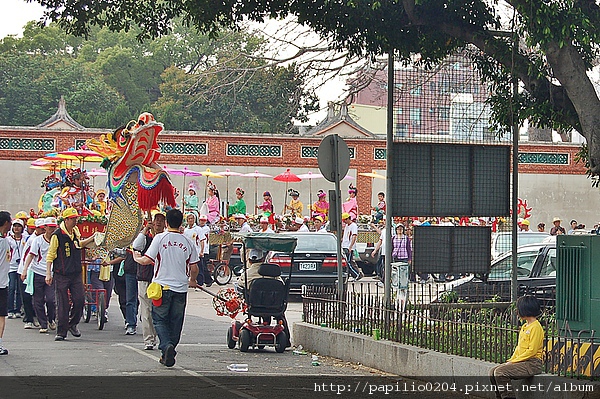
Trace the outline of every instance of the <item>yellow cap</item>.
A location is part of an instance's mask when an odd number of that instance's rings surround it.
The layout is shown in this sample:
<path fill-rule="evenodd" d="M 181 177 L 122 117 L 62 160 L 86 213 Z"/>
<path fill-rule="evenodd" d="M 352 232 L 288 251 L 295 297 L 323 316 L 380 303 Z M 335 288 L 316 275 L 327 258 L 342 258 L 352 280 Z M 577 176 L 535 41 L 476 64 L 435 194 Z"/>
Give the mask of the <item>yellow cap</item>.
<path fill-rule="evenodd" d="M 35 227 L 35 220 L 37 219 L 32 218 L 28 218 L 27 223 L 27 227 Z"/>
<path fill-rule="evenodd" d="M 343 213 L 342 214 L 342 220 L 344 220 L 350 218 L 350 214 L 345 212 Z"/>
<path fill-rule="evenodd" d="M 148 285 L 146 293 L 149 299 L 158 299 L 162 297 L 162 286 L 155 282 L 153 282 Z"/>
<path fill-rule="evenodd" d="M 78 211 L 75 208 L 71 207 L 70 208 L 66 208 L 62 213 L 62 218 L 65 219 L 70 218 L 79 217 Z"/>
<path fill-rule="evenodd" d="M 27 215 L 25 211 L 19 211 L 15 216 L 16 219 L 28 219 L 29 216 Z"/>

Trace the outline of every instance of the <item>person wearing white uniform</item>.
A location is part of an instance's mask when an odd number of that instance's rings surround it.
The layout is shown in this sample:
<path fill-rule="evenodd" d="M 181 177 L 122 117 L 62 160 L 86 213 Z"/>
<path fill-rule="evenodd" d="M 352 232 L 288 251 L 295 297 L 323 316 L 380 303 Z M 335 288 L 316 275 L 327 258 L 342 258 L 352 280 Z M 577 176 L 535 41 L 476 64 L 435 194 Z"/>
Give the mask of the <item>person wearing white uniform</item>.
<path fill-rule="evenodd" d="M 200 215 L 198 222 L 198 239 L 200 243 L 199 255 L 200 259 L 199 267 L 198 282 L 199 285 L 205 284 L 209 288 L 213 283 L 212 274 L 208 271 L 208 267 L 210 248 L 210 244 L 209 239 L 211 230 L 207 223 L 208 219 L 207 215 Z"/>
<path fill-rule="evenodd" d="M 197 281 L 199 256 L 195 245 L 179 231 L 183 220 L 183 215 L 179 209 L 170 209 L 166 215 L 168 230 L 155 236 L 144 256 L 138 251 L 133 252 L 134 260 L 142 265 L 148 265 L 154 263 L 154 273 L 153 282 L 162 286 L 162 297 L 157 302 L 153 301 L 152 315 L 153 323 L 160 341 L 159 348 L 163 352 L 159 362 L 170 368 L 175 364 L 176 347 L 180 340 L 186 307 L 188 286 L 194 288 L 198 287 Z"/>
<path fill-rule="evenodd" d="M 8 296 L 9 274 L 11 255 L 10 245 L 7 239 L 7 237 L 12 225 L 12 219 L 10 213 L 6 211 L 0 211 L 0 355 L 8 355 L 8 350 L 3 347 L 2 339 L 4 331 L 6 320 L 8 313 Z"/>
<path fill-rule="evenodd" d="M 30 267 L 33 273 L 33 282 L 34 286 L 33 299 L 33 304 L 36 316 L 40 325 L 39 333 L 47 333 L 48 329 L 55 330 L 56 326 L 55 320 L 56 316 L 56 305 L 54 285 L 54 281 L 49 285 L 45 282 L 47 271 L 46 258 L 50 244 L 51 237 L 57 227 L 57 222 L 55 217 L 49 217 L 44 220 L 45 232 L 43 235 L 37 236 L 31 244 L 30 250 L 25 261 L 23 279 L 27 274 Z"/>

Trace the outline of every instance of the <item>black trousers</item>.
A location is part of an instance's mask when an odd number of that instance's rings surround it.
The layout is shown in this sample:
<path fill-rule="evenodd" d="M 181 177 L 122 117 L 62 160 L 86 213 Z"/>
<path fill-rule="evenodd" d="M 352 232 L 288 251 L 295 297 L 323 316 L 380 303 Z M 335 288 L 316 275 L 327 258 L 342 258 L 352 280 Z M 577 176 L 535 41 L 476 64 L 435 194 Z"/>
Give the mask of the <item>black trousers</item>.
<path fill-rule="evenodd" d="M 70 275 L 66 275 L 54 274 L 54 280 L 57 308 L 57 335 L 66 337 L 69 328 L 77 325 L 81 319 L 85 300 L 84 295 L 84 289 L 81 272 Z"/>

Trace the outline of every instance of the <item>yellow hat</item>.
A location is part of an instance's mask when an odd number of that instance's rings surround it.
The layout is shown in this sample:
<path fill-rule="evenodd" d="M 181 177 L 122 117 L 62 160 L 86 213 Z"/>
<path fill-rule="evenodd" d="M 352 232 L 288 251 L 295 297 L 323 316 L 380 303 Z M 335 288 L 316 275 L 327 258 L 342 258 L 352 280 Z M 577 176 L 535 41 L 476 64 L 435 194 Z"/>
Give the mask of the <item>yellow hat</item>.
<path fill-rule="evenodd" d="M 20 211 L 16 213 L 15 218 L 18 219 L 28 219 L 28 215 L 24 211 Z"/>
<path fill-rule="evenodd" d="M 97 210 L 91 210 L 92 214 L 95 216 L 102 216 L 101 212 Z"/>
<path fill-rule="evenodd" d="M 79 217 L 78 211 L 75 208 L 71 207 L 70 208 L 66 208 L 62 213 L 62 218 L 65 219 L 70 218 Z"/>
<path fill-rule="evenodd" d="M 320 222 L 324 222 L 323 217 L 321 216 L 317 216 L 313 218 L 316 220 L 319 220 Z"/>
<path fill-rule="evenodd" d="M 342 220 L 344 220 L 350 218 L 350 214 L 345 212 L 343 213 L 342 214 Z"/>
<path fill-rule="evenodd" d="M 530 225 L 530 221 L 528 220 L 524 220 L 520 223 L 523 225 L 527 225 L 528 226 Z"/>
<path fill-rule="evenodd" d="M 153 282 L 148 285 L 146 293 L 149 299 L 154 299 L 152 300 L 160 299 L 162 296 L 162 286 L 155 282 Z"/>
<path fill-rule="evenodd" d="M 27 223 L 27 227 L 35 227 L 35 220 L 37 219 L 33 218 L 28 218 Z"/>
<path fill-rule="evenodd" d="M 107 193 L 106 190 L 102 189 L 98 189 L 97 191 L 96 189 L 96 195 L 104 194 L 106 196 Z"/>

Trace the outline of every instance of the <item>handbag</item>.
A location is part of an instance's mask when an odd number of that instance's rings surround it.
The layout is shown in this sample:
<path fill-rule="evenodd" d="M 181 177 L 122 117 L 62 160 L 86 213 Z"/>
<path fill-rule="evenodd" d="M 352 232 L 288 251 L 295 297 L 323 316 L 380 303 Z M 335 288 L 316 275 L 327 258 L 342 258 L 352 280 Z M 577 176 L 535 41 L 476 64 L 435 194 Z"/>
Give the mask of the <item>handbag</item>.
<path fill-rule="evenodd" d="M 100 266 L 99 279 L 101 281 L 110 281 L 110 265 L 102 265 Z"/>

